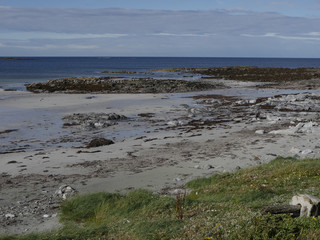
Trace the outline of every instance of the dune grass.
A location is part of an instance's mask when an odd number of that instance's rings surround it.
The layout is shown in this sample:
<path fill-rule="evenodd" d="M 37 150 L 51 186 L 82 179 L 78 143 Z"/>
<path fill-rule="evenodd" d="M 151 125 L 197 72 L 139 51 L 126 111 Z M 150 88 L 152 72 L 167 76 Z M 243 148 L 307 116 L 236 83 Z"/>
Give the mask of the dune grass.
<path fill-rule="evenodd" d="M 320 159 L 307 159 L 299 160 L 292 158 L 278 158 L 269 163 L 246 169 L 239 170 L 233 173 L 217 174 L 207 178 L 196 179 L 185 186 L 193 191 L 186 197 L 185 201 L 178 201 L 184 205 L 177 208 L 177 200 L 171 197 L 154 194 L 145 190 L 135 190 L 126 195 L 106 193 L 98 193 L 74 197 L 63 204 L 60 213 L 60 218 L 63 224 L 62 228 L 49 233 L 20 236 L 4 236 L 0 239 L 319 239 L 320 233 L 320 218 L 293 218 L 288 215 L 261 215 L 260 210 L 263 206 L 270 205 L 287 204 L 293 195 L 303 193 L 320 196 Z M 177 218 L 176 208 L 180 211 Z"/>

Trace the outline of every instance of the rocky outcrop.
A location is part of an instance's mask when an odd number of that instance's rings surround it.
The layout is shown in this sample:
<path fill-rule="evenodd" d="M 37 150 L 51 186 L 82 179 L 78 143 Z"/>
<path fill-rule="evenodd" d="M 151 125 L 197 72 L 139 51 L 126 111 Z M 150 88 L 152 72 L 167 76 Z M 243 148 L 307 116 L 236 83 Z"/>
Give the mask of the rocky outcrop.
<path fill-rule="evenodd" d="M 204 68 L 185 68 L 163 69 L 158 69 L 158 71 L 179 72 L 186 72 L 198 74 L 205 75 L 210 78 L 216 79 L 235 80 L 249 81 L 266 82 L 290 81 L 303 80 L 320 79 L 320 69 L 314 68 L 293 68 L 295 69 L 287 68 L 264 68 L 245 66 L 235 66 L 233 67 Z"/>
<path fill-rule="evenodd" d="M 75 113 L 73 114 L 64 116 L 63 118 L 64 122 L 65 120 L 64 127 L 79 126 L 83 129 L 88 130 L 92 130 L 102 128 L 104 128 L 117 124 L 117 121 L 124 120 L 128 118 L 124 115 L 120 115 L 115 113 Z"/>
<path fill-rule="evenodd" d="M 129 79 L 116 79 L 109 77 L 83 77 L 79 78 L 68 78 L 52 80 L 42 83 L 25 84 L 27 90 L 35 93 L 48 92 L 61 92 L 82 93 L 93 92 L 116 93 L 163 93 L 184 92 L 208 90 L 222 87 L 224 85 L 202 81 L 169 80 L 147 79 L 127 80 Z"/>
<path fill-rule="evenodd" d="M 91 148 L 103 146 L 114 144 L 115 143 L 111 140 L 103 138 L 96 138 L 92 140 L 91 140 L 89 144 L 88 143 L 87 148 Z"/>

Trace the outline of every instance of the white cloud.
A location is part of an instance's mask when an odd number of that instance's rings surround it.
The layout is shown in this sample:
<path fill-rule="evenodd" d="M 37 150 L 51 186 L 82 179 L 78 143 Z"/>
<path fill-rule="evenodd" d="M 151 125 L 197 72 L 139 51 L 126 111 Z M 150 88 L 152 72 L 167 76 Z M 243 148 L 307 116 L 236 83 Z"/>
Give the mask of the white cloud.
<path fill-rule="evenodd" d="M 280 39 L 295 40 L 307 40 L 320 41 L 320 37 L 306 37 L 302 35 L 292 36 L 288 36 L 275 33 L 264 33 L 266 34 L 258 35 L 246 34 L 242 34 L 240 35 L 245 37 L 260 38 L 276 38 Z M 320 36 L 320 34 L 315 34 L 314 32 L 312 33 L 306 34 L 304 35 L 316 36 Z"/>
<path fill-rule="evenodd" d="M 304 35 L 316 36 L 320 36 L 320 32 L 311 32 Z"/>
<path fill-rule="evenodd" d="M 183 33 L 176 34 L 174 33 L 156 33 L 154 34 L 149 34 L 152 36 L 164 36 L 181 37 L 207 37 L 214 36 L 217 34 L 209 34 L 205 33 L 203 34 L 199 34 Z"/>
<path fill-rule="evenodd" d="M 35 46 L 25 45 L 11 45 L 10 47 L 20 48 L 32 50 L 42 50 L 59 49 L 71 50 L 73 49 L 77 50 L 91 49 L 95 49 L 99 47 L 95 45 L 80 45 L 74 44 L 62 45 L 46 44 L 44 45 Z"/>
<path fill-rule="evenodd" d="M 320 54 L 317 50 L 311 49 L 310 44 L 304 44 L 308 41 L 318 42 L 320 37 L 319 27 L 320 23 L 320 18 L 287 17 L 276 13 L 245 11 L 240 10 L 234 11 L 221 10 L 211 11 L 175 11 L 153 10 L 115 9 L 77 9 L 21 8 L 0 8 L 0 35 L 2 55 L 22 55 L 45 55 L 68 54 L 68 51 L 82 55 L 160 56 L 258 56 L 262 54 L 272 56 L 292 54 L 296 55 L 310 53 L 314 56 Z M 2 46 L 8 46 L 8 51 Z"/>
<path fill-rule="evenodd" d="M 113 33 L 98 34 L 84 33 L 86 34 L 66 33 L 45 32 L 30 32 L 18 31 L 20 32 L 14 31 L 7 31 L 1 32 L 0 30 L 0 39 L 14 39 L 21 40 L 42 39 L 75 39 L 96 38 L 117 38 L 121 37 L 128 36 L 127 34 L 111 34 Z"/>

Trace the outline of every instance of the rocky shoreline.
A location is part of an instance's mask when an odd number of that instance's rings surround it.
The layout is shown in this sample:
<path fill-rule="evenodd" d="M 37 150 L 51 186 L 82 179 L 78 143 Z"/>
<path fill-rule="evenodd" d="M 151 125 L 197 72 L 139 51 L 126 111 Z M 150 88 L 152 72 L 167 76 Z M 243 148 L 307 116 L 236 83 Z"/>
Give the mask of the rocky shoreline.
<path fill-rule="evenodd" d="M 81 77 L 75 78 L 73 77 L 51 80 L 47 82 L 39 83 L 26 84 L 26 89 L 31 92 L 38 93 L 44 92 L 87 93 L 91 92 L 110 93 L 177 93 L 201 91 L 223 88 L 227 88 L 228 81 L 232 80 L 246 82 L 257 82 L 255 87 L 264 88 L 308 89 L 315 89 L 320 87 L 320 69 L 316 68 L 297 68 L 293 69 L 287 68 L 262 68 L 254 67 L 240 66 L 238 67 L 202 68 L 185 68 L 163 69 L 154 69 L 149 71 L 177 72 L 180 76 L 185 73 L 200 76 L 199 80 L 163 79 L 146 78 L 132 79 L 121 78 L 112 76 L 106 77 Z M 137 74 L 136 72 L 118 71 L 103 71 L 103 73 L 124 73 Z"/>
<path fill-rule="evenodd" d="M 27 90 L 35 93 L 48 92 L 57 92 L 80 93 L 92 92 L 113 93 L 164 93 L 187 92 L 208 90 L 225 87 L 221 84 L 213 83 L 202 81 L 169 80 L 147 79 L 128 80 L 126 79 L 116 79 L 113 77 L 82 77 L 78 78 L 68 78 L 52 80 L 44 83 L 34 83 L 25 85 Z"/>
<path fill-rule="evenodd" d="M 320 79 L 320 68 L 264 68 L 260 67 L 238 66 L 233 67 L 228 67 L 206 68 L 183 68 L 163 69 L 159 69 L 156 71 L 181 72 L 185 72 L 204 75 L 209 76 L 204 78 L 216 79 L 235 80 L 244 81 L 267 82 L 292 81 L 305 80 Z"/>
<path fill-rule="evenodd" d="M 81 193 L 104 191 L 119 191 L 126 192 L 133 189 L 142 188 L 165 194 L 174 194 L 183 189 L 186 182 L 197 177 L 209 176 L 216 173 L 233 171 L 238 169 L 269 162 L 277 156 L 303 158 L 320 158 L 320 148 L 318 136 L 320 129 L 320 90 L 297 91 L 293 94 L 285 94 L 286 90 L 278 92 L 276 84 L 269 96 L 260 97 L 269 90 L 263 89 L 255 83 L 243 85 L 243 82 L 215 79 L 208 79 L 202 82 L 146 79 L 140 80 L 123 80 L 107 78 L 69 78 L 28 85 L 30 91 L 38 93 L 20 92 L 11 93 L 3 91 L 0 100 L 3 107 L 10 109 L 23 108 L 27 110 L 38 110 L 52 111 L 59 120 L 58 125 L 46 111 L 39 114 L 40 122 L 31 123 L 39 119 L 22 119 L 21 124 L 13 123 L 0 130 L 0 138 L 15 146 L 25 142 L 25 150 L 1 153 L 0 170 L 0 233 L 28 233 L 58 226 L 58 209 L 62 200 L 56 197 L 55 193 L 59 187 L 66 184 L 72 186 Z M 47 129 L 52 125 L 56 125 L 54 129 L 63 133 L 63 137 L 55 135 L 46 141 L 57 142 L 55 149 L 47 147 L 46 142 L 35 136 L 23 135 L 26 131 Z M 300 89 L 305 89 L 310 82 L 314 82 L 313 89 L 320 85 L 314 71 L 312 79 L 289 81 L 282 87 L 296 86 Z M 41 148 L 32 148 L 32 142 L 40 142 Z M 238 94 L 240 90 L 251 94 L 244 95 Z M 124 94 L 101 94 L 101 92 L 112 93 L 126 93 Z M 191 92 L 187 94 L 173 94 L 177 92 Z M 88 94 L 63 94 L 84 92 Z M 133 133 L 123 137 L 123 132 Z M 135 94 L 149 92 L 158 94 Z M 212 90 L 205 92 L 194 92 L 201 90 Z M 234 90 L 234 94 L 230 94 L 227 90 Z M 23 123 L 27 123 L 27 127 L 23 130 Z M 63 145 L 64 141 L 69 142 L 68 146 Z M 300 85 L 304 80 L 307 85 Z M 107 87 L 102 92 L 101 86 Z"/>

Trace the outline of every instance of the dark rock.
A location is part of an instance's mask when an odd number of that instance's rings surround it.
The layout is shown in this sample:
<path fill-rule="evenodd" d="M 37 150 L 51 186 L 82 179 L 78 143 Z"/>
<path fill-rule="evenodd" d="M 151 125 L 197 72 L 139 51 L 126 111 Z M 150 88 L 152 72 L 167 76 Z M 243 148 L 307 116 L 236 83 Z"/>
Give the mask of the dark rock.
<path fill-rule="evenodd" d="M 235 66 L 233 67 L 204 68 L 187 68 L 165 69 L 160 69 L 160 71 L 183 72 L 189 72 L 197 74 L 205 75 L 207 76 L 202 78 L 213 79 L 238 80 L 246 81 L 265 82 L 273 82 L 294 81 L 305 80 L 320 79 L 320 68 L 293 68 L 295 69 L 287 68 L 263 68 L 247 66 Z"/>
<path fill-rule="evenodd" d="M 114 144 L 115 143 L 111 140 L 103 138 L 96 138 L 92 140 L 87 146 L 87 148 L 98 147 L 108 145 Z"/>
<path fill-rule="evenodd" d="M 205 81 L 193 81 L 160 79 L 144 79 L 144 78 L 132 80 L 122 79 L 121 80 L 110 77 L 83 77 L 79 78 L 68 78 L 52 80 L 44 83 L 34 83 L 25 85 L 28 91 L 37 93 L 46 92 L 63 92 L 84 93 L 93 92 L 116 93 L 165 93 L 184 92 L 208 90 L 218 88 L 224 87 L 224 85 Z"/>

